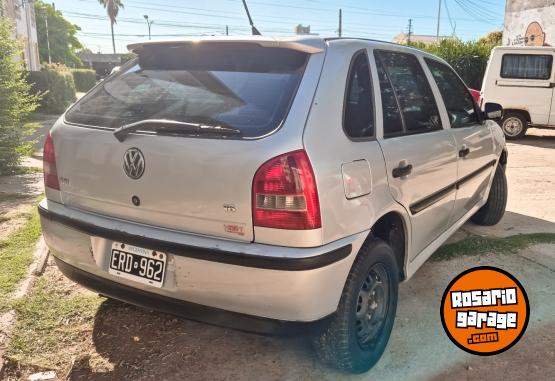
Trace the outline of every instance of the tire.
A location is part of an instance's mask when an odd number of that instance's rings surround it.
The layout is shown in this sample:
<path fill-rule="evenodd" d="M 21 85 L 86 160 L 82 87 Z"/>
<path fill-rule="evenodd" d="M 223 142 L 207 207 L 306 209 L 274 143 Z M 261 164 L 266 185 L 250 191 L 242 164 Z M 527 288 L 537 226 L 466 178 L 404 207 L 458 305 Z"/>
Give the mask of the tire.
<path fill-rule="evenodd" d="M 475 223 L 479 225 L 489 226 L 497 224 L 503 216 L 505 211 L 507 200 L 508 191 L 507 186 L 507 182 L 504 169 L 501 164 L 498 164 L 486 204 L 480 208 L 476 214 L 471 217 L 471 220 Z"/>
<path fill-rule="evenodd" d="M 312 337 L 313 346 L 319 358 L 324 362 L 334 367 L 354 373 L 363 373 L 373 367 L 382 355 L 386 347 L 394 323 L 397 304 L 398 292 L 399 272 L 396 260 L 392 249 L 387 243 L 379 239 L 373 239 L 362 246 L 347 278 L 339 304 L 338 309 L 325 326 Z M 370 340 L 364 344 L 363 335 Z M 381 321 L 384 323 L 371 324 Z M 371 310 L 372 314 L 365 314 Z"/>
<path fill-rule="evenodd" d="M 507 140 L 512 140 L 519 139 L 523 137 L 526 133 L 528 127 L 528 123 L 526 119 L 523 114 L 519 113 L 509 112 L 503 118 L 500 123 L 502 129 Z"/>

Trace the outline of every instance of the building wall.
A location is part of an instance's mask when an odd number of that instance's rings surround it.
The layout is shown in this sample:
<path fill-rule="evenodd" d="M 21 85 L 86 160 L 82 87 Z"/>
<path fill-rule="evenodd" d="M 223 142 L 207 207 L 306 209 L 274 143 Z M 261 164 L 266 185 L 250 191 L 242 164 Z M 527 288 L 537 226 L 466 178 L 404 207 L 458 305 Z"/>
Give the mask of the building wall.
<path fill-rule="evenodd" d="M 33 71 L 40 70 L 40 61 L 38 47 L 38 41 L 36 25 L 35 13 L 33 5 L 29 4 L 29 0 L 1 0 L 4 4 L 2 17 L 8 17 L 14 25 L 13 33 L 13 37 L 22 41 L 23 45 L 23 59 L 28 70 Z M 22 2 L 26 5 L 21 6 Z"/>
<path fill-rule="evenodd" d="M 503 44 L 511 46 L 555 46 L 555 0 L 507 0 L 503 36 Z"/>

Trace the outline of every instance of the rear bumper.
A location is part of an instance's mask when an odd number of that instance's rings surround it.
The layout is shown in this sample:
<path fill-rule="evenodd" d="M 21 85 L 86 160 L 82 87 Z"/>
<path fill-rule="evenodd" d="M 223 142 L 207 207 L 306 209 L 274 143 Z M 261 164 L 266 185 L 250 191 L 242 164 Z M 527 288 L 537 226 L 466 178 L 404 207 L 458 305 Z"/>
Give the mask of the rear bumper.
<path fill-rule="evenodd" d="M 222 323 L 216 312 L 223 311 L 238 315 L 251 315 L 257 320 L 261 318 L 292 322 L 311 322 L 324 318 L 336 310 L 345 281 L 355 256 L 367 235 L 363 232 L 326 245 L 314 248 L 293 248 L 222 240 L 176 232 L 104 217 L 72 209 L 51 201 L 45 200 L 38 206 L 45 239 L 63 272 L 70 278 L 103 294 L 136 304 L 218 324 Z M 157 288 L 120 278 L 108 273 L 108 265 L 113 241 L 168 252 L 168 263 L 163 288 Z M 269 331 L 252 327 L 256 331 Z M 216 311 L 212 318 L 210 310 Z"/>
<path fill-rule="evenodd" d="M 156 294 L 117 283 L 92 274 L 70 265 L 55 257 L 58 268 L 66 277 L 83 286 L 102 295 L 128 303 L 180 316 L 192 320 L 204 322 L 215 325 L 230 327 L 236 329 L 259 333 L 282 335 L 287 334 L 306 333 L 306 329 L 313 329 L 313 323 L 325 323 L 326 318 L 313 322 L 306 323 L 300 322 L 291 322 L 258 317 L 219 309 Z"/>

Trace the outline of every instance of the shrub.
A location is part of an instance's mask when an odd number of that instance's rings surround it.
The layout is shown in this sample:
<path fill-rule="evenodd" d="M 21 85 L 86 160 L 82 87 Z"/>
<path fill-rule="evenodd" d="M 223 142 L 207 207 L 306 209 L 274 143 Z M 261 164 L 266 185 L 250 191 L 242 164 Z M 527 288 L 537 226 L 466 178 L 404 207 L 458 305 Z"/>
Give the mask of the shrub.
<path fill-rule="evenodd" d="M 96 83 L 96 73 L 94 70 L 86 69 L 72 69 L 71 71 L 75 85 L 76 90 L 80 92 L 86 92 L 90 90 Z"/>
<path fill-rule="evenodd" d="M 411 44 L 411 45 L 442 58 L 450 64 L 454 68 L 469 87 L 480 90 L 490 53 L 495 44 L 490 44 L 474 41 L 464 42 L 454 39 L 447 39 L 437 43 L 426 45 L 422 43 Z"/>
<path fill-rule="evenodd" d="M 74 80 L 70 70 L 66 67 L 62 65 L 46 65 L 42 71 L 38 72 L 30 72 L 28 78 L 29 83 L 33 85 L 33 92 L 43 94 L 40 106 L 41 111 L 52 113 L 62 113 L 70 104 L 76 100 L 76 93 Z"/>
<path fill-rule="evenodd" d="M 19 164 L 21 157 L 29 147 L 29 142 L 24 142 L 29 130 L 24 124 L 25 118 L 38 106 L 38 96 L 31 95 L 30 86 L 25 79 L 25 70 L 21 59 L 22 49 L 20 43 L 12 38 L 11 33 L 12 25 L 5 19 L 0 19 L 0 175 L 6 175 L 14 172 Z"/>

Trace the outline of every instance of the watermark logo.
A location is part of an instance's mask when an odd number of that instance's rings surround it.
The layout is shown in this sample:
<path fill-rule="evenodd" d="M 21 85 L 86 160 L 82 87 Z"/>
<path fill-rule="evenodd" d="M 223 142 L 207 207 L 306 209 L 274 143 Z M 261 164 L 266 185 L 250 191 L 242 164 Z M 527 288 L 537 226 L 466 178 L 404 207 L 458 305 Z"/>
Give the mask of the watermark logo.
<path fill-rule="evenodd" d="M 441 306 L 441 320 L 446 333 L 453 343 L 467 352 L 478 355 L 492 355 L 500 353 L 508 349 L 518 342 L 526 330 L 530 313 L 528 299 L 524 289 L 517 279 L 506 271 L 493 267 L 484 266 L 471 269 L 459 274 L 449 285 L 443 295 Z"/>

